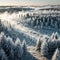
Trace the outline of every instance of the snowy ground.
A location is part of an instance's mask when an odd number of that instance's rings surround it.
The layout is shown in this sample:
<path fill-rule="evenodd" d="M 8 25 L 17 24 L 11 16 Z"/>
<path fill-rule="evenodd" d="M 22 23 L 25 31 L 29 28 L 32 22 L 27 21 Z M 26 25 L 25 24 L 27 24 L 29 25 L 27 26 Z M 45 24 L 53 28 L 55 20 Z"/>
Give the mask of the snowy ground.
<path fill-rule="evenodd" d="M 41 56 L 40 52 L 36 51 L 36 48 L 34 47 L 29 47 L 28 50 L 29 51 L 25 57 L 24 56 L 24 60 L 28 60 L 26 59 L 31 60 L 49 60 L 45 57 Z"/>

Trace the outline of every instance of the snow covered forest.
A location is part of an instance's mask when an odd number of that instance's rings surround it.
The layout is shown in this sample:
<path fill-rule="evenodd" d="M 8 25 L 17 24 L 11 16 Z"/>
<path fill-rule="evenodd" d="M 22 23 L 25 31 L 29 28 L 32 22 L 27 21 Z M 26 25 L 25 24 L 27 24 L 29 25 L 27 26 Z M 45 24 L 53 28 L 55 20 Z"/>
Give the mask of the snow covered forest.
<path fill-rule="evenodd" d="M 5 6 L 7 7 L 0 6 L 0 60 L 60 60 L 60 5 L 55 5 L 57 6 L 50 6 L 34 7 L 17 7 Z"/>

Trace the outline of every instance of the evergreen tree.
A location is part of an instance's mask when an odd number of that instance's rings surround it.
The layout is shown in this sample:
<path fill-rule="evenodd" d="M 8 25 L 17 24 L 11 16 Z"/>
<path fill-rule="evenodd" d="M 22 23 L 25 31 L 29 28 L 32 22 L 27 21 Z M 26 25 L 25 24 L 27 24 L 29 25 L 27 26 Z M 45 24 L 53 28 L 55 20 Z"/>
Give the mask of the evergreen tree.
<path fill-rule="evenodd" d="M 58 47 L 56 39 L 52 39 L 52 42 L 51 39 L 48 43 L 49 52 L 50 58 L 52 56 L 56 48 Z"/>
<path fill-rule="evenodd" d="M 23 51 L 21 43 L 19 39 L 17 37 L 15 44 L 15 60 L 21 60 L 22 59 Z"/>
<path fill-rule="evenodd" d="M 52 33 L 51 38 L 52 39 L 54 39 L 54 35 L 56 34 Z"/>
<path fill-rule="evenodd" d="M 37 43 L 37 45 L 36 50 L 40 51 L 41 47 L 41 43 L 42 43 L 40 39 L 39 39 Z"/>
<path fill-rule="evenodd" d="M 36 26 L 37 23 L 37 19 L 36 18 L 33 22 L 33 27 Z"/>
<path fill-rule="evenodd" d="M 43 27 L 43 22 L 41 22 L 41 30 Z"/>
<path fill-rule="evenodd" d="M 58 39 L 59 37 L 57 31 L 55 34 L 55 39 Z"/>
<path fill-rule="evenodd" d="M 2 30 L 2 23 L 0 18 L 0 33 Z"/>
<path fill-rule="evenodd" d="M 60 53 L 58 48 L 57 48 L 52 58 L 52 60 L 60 60 Z"/>
<path fill-rule="evenodd" d="M 48 41 L 46 40 L 44 40 L 41 46 L 41 55 L 44 56 L 48 56 Z"/>
<path fill-rule="evenodd" d="M 12 39 L 9 37 L 8 38 L 4 35 L 2 35 L 1 40 L 0 42 L 1 46 L 5 52 L 9 60 L 13 60 L 14 56 L 13 43 Z"/>
<path fill-rule="evenodd" d="M 24 39 L 23 44 L 23 54 L 25 55 L 27 53 L 27 49 L 26 42 Z"/>
<path fill-rule="evenodd" d="M 7 54 L 9 60 L 14 60 L 14 43 L 10 37 L 7 38 L 8 42 Z"/>
<path fill-rule="evenodd" d="M 0 49 L 0 60 L 8 60 L 6 55 L 3 49 L 1 47 Z"/>
<path fill-rule="evenodd" d="M 1 39 L 0 44 L 1 46 L 5 52 L 7 52 L 8 44 L 7 40 L 5 35 L 2 35 L 0 41 Z"/>
<path fill-rule="evenodd" d="M 4 36 L 4 32 L 1 32 L 0 37 L 2 38 Z"/>

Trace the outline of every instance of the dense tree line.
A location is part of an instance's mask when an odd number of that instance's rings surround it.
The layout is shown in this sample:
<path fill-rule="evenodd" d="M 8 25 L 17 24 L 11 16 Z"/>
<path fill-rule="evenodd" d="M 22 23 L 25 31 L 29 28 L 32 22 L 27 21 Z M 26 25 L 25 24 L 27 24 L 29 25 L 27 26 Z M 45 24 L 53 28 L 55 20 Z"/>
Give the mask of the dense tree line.
<path fill-rule="evenodd" d="M 38 43 L 37 44 L 37 48 L 36 46 L 37 52 L 38 50 L 41 54 L 41 55 L 51 59 L 52 57 L 52 60 L 60 60 L 60 56 L 59 58 L 60 54 L 60 39 L 58 33 L 56 32 L 57 33 L 52 33 L 52 34 L 49 38 L 45 38 L 44 37 L 43 42 L 41 42 L 42 40 L 39 39 Z M 58 52 L 59 50 L 59 54 Z M 56 56 L 57 56 L 57 57 L 56 58 Z"/>
<path fill-rule="evenodd" d="M 10 36 L 6 37 L 3 32 L 0 34 L 0 60 L 22 60 L 22 56 L 27 54 L 27 48 L 25 40 L 24 39 L 23 43 L 21 42 L 19 38 L 18 37 L 14 43 L 12 39 L 13 38 L 8 37 Z"/>
<path fill-rule="evenodd" d="M 14 40 L 15 38 L 15 41 L 17 37 L 14 33 L 15 33 L 13 26 L 7 21 L 0 19 L 0 33 L 3 32 L 5 32 L 3 33 L 7 36 L 9 36 Z M 13 33 L 9 33 L 12 32 L 13 32 Z"/>
<path fill-rule="evenodd" d="M 34 17 L 32 15 L 31 22 L 33 21 L 34 22 L 30 24 L 34 27 L 36 26 L 42 28 L 48 29 L 53 28 L 51 29 L 56 28 L 60 29 L 60 16 L 57 15 L 53 16 L 52 15 L 46 16 L 42 15 L 44 16 L 39 15 Z M 34 18 L 34 19 L 33 20 L 33 18 Z"/>

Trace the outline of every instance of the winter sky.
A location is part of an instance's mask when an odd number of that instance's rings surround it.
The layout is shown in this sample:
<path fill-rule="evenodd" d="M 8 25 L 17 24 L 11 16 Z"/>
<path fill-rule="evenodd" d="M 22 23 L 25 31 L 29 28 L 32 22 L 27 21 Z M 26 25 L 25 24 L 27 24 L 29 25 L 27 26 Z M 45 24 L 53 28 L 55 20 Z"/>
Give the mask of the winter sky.
<path fill-rule="evenodd" d="M 29 5 L 27 6 L 32 5 L 36 5 L 34 6 L 39 5 L 49 5 L 47 4 L 52 5 L 50 4 L 54 5 L 52 4 L 56 5 L 55 4 L 59 5 L 60 4 L 60 0 L 0 0 L 0 5 L 21 5 L 19 6 L 24 5 L 22 6 Z"/>

